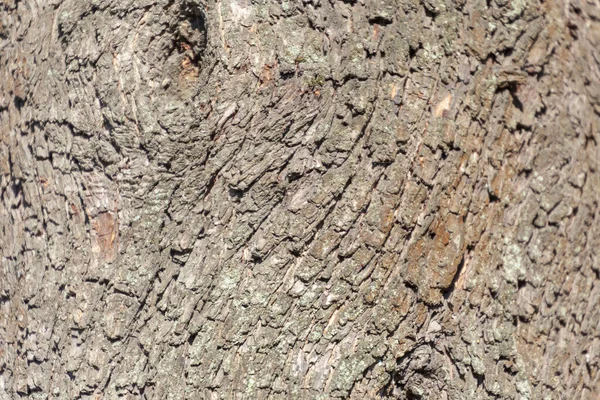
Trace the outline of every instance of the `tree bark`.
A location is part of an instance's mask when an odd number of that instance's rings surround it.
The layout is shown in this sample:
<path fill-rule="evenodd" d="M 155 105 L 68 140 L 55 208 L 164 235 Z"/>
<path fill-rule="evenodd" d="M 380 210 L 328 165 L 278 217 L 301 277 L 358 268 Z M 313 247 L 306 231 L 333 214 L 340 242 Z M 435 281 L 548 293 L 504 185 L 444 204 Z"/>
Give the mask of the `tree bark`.
<path fill-rule="evenodd" d="M 337 398 L 456 399 L 599 399 L 600 303 L 600 169 L 600 9 L 596 1 L 514 0 L 314 0 L 292 1 L 258 0 L 7 0 L 0 4 L 0 398 L 115 399 L 333 399 Z"/>

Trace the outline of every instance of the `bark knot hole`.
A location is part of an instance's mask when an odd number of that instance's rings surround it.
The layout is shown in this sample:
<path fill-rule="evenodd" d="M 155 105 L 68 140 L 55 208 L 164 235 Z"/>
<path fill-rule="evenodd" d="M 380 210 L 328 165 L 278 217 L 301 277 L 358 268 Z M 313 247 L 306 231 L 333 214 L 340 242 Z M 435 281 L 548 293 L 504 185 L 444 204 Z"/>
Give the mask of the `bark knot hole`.
<path fill-rule="evenodd" d="M 173 48 L 181 57 L 180 66 L 184 75 L 196 75 L 199 71 L 202 57 L 207 46 L 207 30 L 205 13 L 203 6 L 192 1 L 185 1 L 178 7 L 177 12 L 178 16 L 171 28 L 173 36 Z"/>

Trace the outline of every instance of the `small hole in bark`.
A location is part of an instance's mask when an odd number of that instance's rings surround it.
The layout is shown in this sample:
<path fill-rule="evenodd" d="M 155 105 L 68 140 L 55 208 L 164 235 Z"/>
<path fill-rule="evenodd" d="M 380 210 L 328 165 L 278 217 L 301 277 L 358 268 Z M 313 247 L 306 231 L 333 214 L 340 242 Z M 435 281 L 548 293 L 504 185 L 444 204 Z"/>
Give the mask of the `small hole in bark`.
<path fill-rule="evenodd" d="M 244 191 L 240 189 L 229 188 L 228 193 L 233 202 L 239 202 L 242 198 L 244 195 Z"/>
<path fill-rule="evenodd" d="M 180 251 L 178 251 L 174 249 L 170 249 L 170 252 L 171 260 L 175 263 L 181 266 L 185 264 L 187 261 L 191 252 L 192 252 L 192 249 L 184 249 Z"/>
<path fill-rule="evenodd" d="M 569 3 L 569 5 L 571 9 L 575 14 L 580 15 L 581 15 L 582 12 L 580 7 L 579 6 L 575 4 Z"/>
<path fill-rule="evenodd" d="M 197 336 L 197 333 L 193 333 L 195 334 L 192 334 L 188 337 L 187 342 L 191 345 L 192 345 L 194 341 Z"/>
<path fill-rule="evenodd" d="M 592 136 L 586 136 L 585 145 L 584 147 L 587 149 L 591 146 L 597 146 L 597 144 L 595 138 Z"/>
<path fill-rule="evenodd" d="M 13 193 L 14 197 L 18 197 L 22 190 L 22 185 L 20 181 L 14 181 L 10 186 Z"/>
<path fill-rule="evenodd" d="M 491 203 L 495 202 L 499 202 L 500 200 L 500 198 L 493 193 L 494 192 L 488 191 L 490 202 Z"/>
<path fill-rule="evenodd" d="M 409 400 L 417 400 L 422 398 L 421 396 L 414 393 L 410 391 L 408 391 L 406 395 L 406 399 Z"/>
<path fill-rule="evenodd" d="M 388 25 L 392 23 L 392 20 L 381 16 L 379 16 L 369 19 L 369 23 L 372 25 L 377 25 L 384 26 Z"/>
<path fill-rule="evenodd" d="M 295 74 L 295 72 L 282 72 L 284 73 L 280 73 L 280 78 L 283 80 L 287 80 L 293 78 Z"/>
<path fill-rule="evenodd" d="M 418 294 L 418 286 L 414 283 L 409 281 L 405 281 L 405 285 L 408 289 L 412 290 L 415 294 Z"/>
<path fill-rule="evenodd" d="M 424 9 L 425 15 L 433 21 L 435 21 L 436 15 L 436 13 L 432 10 L 431 10 L 426 7 Z"/>
<path fill-rule="evenodd" d="M 383 160 L 381 161 L 373 161 L 372 164 L 373 167 L 384 167 L 384 168 L 389 166 L 394 162 L 391 160 Z"/>
<path fill-rule="evenodd" d="M 513 54 L 514 49 L 510 47 L 501 51 L 501 53 L 504 57 L 508 58 L 509 57 Z"/>
<path fill-rule="evenodd" d="M 573 38 L 574 39 L 578 39 L 578 31 L 579 27 L 575 24 L 572 22 L 568 22 L 567 25 L 569 32 Z"/>
<path fill-rule="evenodd" d="M 290 183 L 302 177 L 302 174 L 298 172 L 291 172 L 293 173 L 289 173 L 286 177 L 286 180 Z"/>
<path fill-rule="evenodd" d="M 524 105 L 523 104 L 514 93 L 514 90 L 510 90 L 511 95 L 512 99 L 512 104 L 518 109 L 519 109 L 522 113 L 524 109 Z"/>
<path fill-rule="evenodd" d="M 420 48 L 420 45 L 416 47 L 409 47 L 409 58 L 412 59 L 415 57 L 417 53 Z"/>
<path fill-rule="evenodd" d="M 535 117 L 538 118 L 546 113 L 547 109 L 545 105 L 542 105 L 540 109 L 535 113 Z"/>
<path fill-rule="evenodd" d="M 473 376 L 476 378 L 477 382 L 477 386 L 479 387 L 483 387 L 484 381 L 484 376 L 476 373 L 474 371 Z"/>
<path fill-rule="evenodd" d="M 14 100 L 14 104 L 17 109 L 21 109 L 24 105 L 25 104 L 25 100 L 22 98 L 18 96 L 15 96 Z"/>

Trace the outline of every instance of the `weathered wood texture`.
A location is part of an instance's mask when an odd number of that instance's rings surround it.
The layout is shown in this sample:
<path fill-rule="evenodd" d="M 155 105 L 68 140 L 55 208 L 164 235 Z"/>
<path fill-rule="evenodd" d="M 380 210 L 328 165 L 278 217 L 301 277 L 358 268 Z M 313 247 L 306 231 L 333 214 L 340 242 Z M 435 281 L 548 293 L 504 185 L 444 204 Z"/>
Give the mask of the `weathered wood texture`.
<path fill-rule="evenodd" d="M 402 399 L 598 399 L 600 342 L 600 231 L 598 203 L 600 199 L 600 8 L 597 0 L 372 0 L 344 1 L 206 0 L 4 0 L 0 5 L 0 398 L 131 399 L 397 398 Z"/>

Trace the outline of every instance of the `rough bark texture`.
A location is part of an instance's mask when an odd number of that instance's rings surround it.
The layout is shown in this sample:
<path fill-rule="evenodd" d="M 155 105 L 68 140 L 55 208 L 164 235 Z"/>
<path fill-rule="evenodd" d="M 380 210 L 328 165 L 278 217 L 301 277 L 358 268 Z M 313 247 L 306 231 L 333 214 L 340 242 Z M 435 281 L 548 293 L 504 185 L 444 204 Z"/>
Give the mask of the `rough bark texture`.
<path fill-rule="evenodd" d="M 344 1 L 206 0 L 6 0 L 0 4 L 0 398 L 262 399 L 266 398 L 599 399 L 600 303 L 600 171 L 600 8 L 597 0 L 372 0 Z"/>

